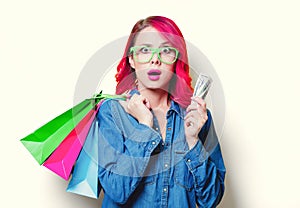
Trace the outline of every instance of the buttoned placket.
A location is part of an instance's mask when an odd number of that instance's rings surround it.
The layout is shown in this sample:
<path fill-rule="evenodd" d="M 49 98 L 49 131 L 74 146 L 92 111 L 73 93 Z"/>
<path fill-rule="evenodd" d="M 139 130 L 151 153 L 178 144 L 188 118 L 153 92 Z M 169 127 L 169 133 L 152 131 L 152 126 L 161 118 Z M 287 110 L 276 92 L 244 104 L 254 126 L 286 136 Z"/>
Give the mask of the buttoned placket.
<path fill-rule="evenodd" d="M 153 112 L 153 129 L 159 133 L 161 138 L 161 142 L 160 149 L 161 154 L 159 156 L 160 160 L 159 164 L 163 167 L 161 167 L 162 173 L 160 173 L 161 177 L 161 186 L 161 207 L 166 208 L 168 207 L 169 190 L 171 170 L 172 154 L 172 148 L 169 146 L 172 144 L 173 136 L 174 132 L 173 131 L 176 111 L 172 109 L 169 109 L 166 115 L 167 122 L 166 125 L 166 134 L 165 141 L 163 141 L 160 130 L 159 126 L 158 121 Z"/>
<path fill-rule="evenodd" d="M 166 117 L 167 121 L 166 128 L 167 129 L 166 134 L 165 140 L 162 144 L 162 164 L 161 162 L 163 172 L 162 173 L 162 189 L 161 203 L 161 207 L 168 207 L 168 206 L 169 184 L 171 171 L 170 167 L 171 161 L 171 148 L 169 148 L 169 144 L 173 143 L 172 142 L 172 131 L 173 122 L 172 122 L 174 114 L 170 114 L 169 110 Z"/>

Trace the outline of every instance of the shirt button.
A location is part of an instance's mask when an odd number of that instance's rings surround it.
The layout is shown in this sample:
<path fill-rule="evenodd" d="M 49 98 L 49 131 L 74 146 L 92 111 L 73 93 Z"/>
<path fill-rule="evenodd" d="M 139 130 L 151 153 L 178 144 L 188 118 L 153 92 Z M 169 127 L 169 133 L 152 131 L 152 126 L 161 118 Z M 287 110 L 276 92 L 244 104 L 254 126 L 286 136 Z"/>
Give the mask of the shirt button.
<path fill-rule="evenodd" d="M 165 164 L 164 167 L 167 168 L 168 166 L 168 164 Z"/>
<path fill-rule="evenodd" d="M 156 127 L 155 130 L 158 131 L 158 127 Z"/>
<path fill-rule="evenodd" d="M 157 143 L 153 141 L 152 144 L 153 145 L 155 145 Z"/>
<path fill-rule="evenodd" d="M 189 159 L 186 161 L 190 163 L 192 161 Z"/>
<path fill-rule="evenodd" d="M 167 192 L 167 188 L 164 188 L 163 191 L 166 192 Z"/>
<path fill-rule="evenodd" d="M 169 131 L 173 128 L 170 127 L 168 127 L 167 130 Z"/>

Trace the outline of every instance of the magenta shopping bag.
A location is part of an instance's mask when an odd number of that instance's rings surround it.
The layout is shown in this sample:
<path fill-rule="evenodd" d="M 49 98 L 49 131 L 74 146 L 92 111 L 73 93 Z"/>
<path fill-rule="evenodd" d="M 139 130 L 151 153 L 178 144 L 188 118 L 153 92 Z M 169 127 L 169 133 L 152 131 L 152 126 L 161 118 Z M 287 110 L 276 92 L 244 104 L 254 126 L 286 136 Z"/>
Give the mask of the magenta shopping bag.
<path fill-rule="evenodd" d="M 78 124 L 63 141 L 50 156 L 43 164 L 47 168 L 66 180 L 68 180 L 72 170 L 74 164 L 79 154 L 86 139 L 86 137 L 97 112 L 100 105 L 100 102 L 96 107 L 89 112 Z"/>

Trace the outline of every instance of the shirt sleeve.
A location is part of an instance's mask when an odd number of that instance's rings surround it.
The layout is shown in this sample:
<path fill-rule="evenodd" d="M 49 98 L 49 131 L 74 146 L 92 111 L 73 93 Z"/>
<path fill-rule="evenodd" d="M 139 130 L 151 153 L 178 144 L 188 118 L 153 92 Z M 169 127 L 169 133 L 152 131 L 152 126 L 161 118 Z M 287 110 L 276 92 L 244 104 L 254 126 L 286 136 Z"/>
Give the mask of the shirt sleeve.
<path fill-rule="evenodd" d="M 106 194 L 115 202 L 121 204 L 125 204 L 130 196 L 137 187 L 144 175 L 145 170 L 149 162 L 151 154 L 160 141 L 160 137 L 158 133 L 146 125 L 137 123 L 134 125 L 124 118 L 128 116 L 116 101 L 107 100 L 102 104 L 97 116 L 99 123 L 99 169 L 98 174 L 100 182 Z M 121 125 L 125 125 L 120 127 L 120 123 L 124 122 L 125 120 L 127 123 Z"/>
<path fill-rule="evenodd" d="M 222 156 L 221 150 L 212 120 L 210 112 L 208 110 L 208 119 L 205 125 L 199 134 L 199 140 L 195 147 L 188 151 L 184 158 L 185 162 L 193 176 L 194 180 L 197 203 L 199 207 L 216 207 L 222 199 L 224 192 L 224 186 L 225 172 L 226 172 Z"/>

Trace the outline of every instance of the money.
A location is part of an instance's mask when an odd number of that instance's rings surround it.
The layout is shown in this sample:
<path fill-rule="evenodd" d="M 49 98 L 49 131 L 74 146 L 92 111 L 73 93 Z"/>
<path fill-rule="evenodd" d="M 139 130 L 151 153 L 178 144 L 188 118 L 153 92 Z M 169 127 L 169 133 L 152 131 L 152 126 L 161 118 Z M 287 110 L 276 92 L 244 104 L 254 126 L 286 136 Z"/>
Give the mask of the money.
<path fill-rule="evenodd" d="M 206 96 L 210 87 L 212 82 L 212 78 L 207 75 L 203 74 L 200 74 L 198 77 L 198 78 L 195 85 L 193 96 L 202 97 L 200 98 L 205 99 Z"/>

